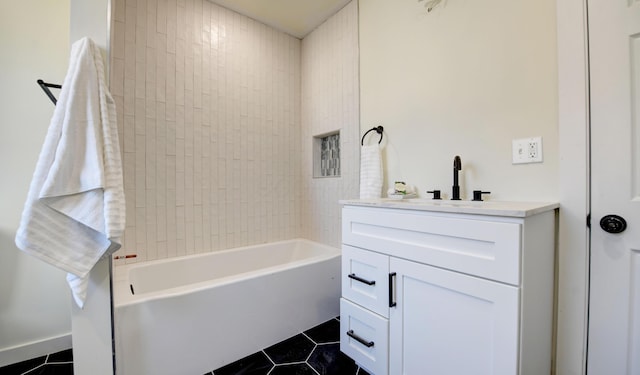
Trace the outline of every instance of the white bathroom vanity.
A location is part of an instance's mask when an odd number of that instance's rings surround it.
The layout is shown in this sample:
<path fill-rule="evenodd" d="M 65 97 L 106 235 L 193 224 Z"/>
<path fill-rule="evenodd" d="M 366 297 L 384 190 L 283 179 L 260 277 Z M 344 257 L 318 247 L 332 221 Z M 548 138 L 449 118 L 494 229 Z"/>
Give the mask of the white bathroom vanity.
<path fill-rule="evenodd" d="M 554 309 L 554 271 L 557 203 L 436 201 L 426 200 L 380 200 L 342 201 L 342 291 L 340 319 L 341 330 L 340 349 L 373 375 L 438 374 L 537 375 L 550 373 L 552 366 Z"/>

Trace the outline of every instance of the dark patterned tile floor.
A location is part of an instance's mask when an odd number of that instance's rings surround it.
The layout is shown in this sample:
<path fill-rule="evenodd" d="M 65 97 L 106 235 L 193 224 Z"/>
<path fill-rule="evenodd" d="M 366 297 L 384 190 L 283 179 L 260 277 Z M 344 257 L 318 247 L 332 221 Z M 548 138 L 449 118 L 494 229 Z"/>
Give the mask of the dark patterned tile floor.
<path fill-rule="evenodd" d="M 204 375 L 369 375 L 365 370 L 360 368 L 348 357 L 339 351 L 339 322 L 338 317 L 330 320 L 283 341 Z M 0 375 L 73 375 L 73 358 L 72 349 L 63 351 L 32 359 L 0 368 Z"/>
<path fill-rule="evenodd" d="M 5 375 L 73 375 L 73 358 L 72 349 L 62 351 L 33 359 L 2 367 L 0 367 L 0 374 Z"/>
<path fill-rule="evenodd" d="M 370 375 L 363 369 L 359 368 L 355 362 L 339 350 L 339 319 L 335 318 L 258 352 L 215 370 L 204 375 L 353 375 Z"/>
<path fill-rule="evenodd" d="M 302 362 L 304 363 L 314 349 L 316 345 L 313 341 L 303 334 L 299 334 L 295 336 L 285 340 L 268 348 L 264 349 L 264 353 L 276 364 L 280 364 Z"/>

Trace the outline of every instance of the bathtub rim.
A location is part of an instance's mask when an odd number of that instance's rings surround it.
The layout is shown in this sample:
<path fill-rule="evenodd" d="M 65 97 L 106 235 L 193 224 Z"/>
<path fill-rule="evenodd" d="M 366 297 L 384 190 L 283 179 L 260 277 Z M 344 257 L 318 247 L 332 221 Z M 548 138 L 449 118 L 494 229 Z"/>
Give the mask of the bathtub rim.
<path fill-rule="evenodd" d="M 246 279 L 251 279 L 266 275 L 273 274 L 287 269 L 301 267 L 306 265 L 331 259 L 341 256 L 341 249 L 328 245 L 302 238 L 292 239 L 251 245 L 221 250 L 160 259 L 116 266 L 113 270 L 113 301 L 114 309 L 127 305 L 143 303 L 159 299 L 195 293 L 214 286 L 222 286 Z M 183 259 L 191 259 L 244 250 L 244 251 L 269 245 L 289 244 L 294 242 L 309 244 L 327 251 L 322 254 L 272 266 L 233 275 L 165 289 L 141 294 L 130 294 L 129 270 L 145 267 L 152 265 L 172 262 Z"/>

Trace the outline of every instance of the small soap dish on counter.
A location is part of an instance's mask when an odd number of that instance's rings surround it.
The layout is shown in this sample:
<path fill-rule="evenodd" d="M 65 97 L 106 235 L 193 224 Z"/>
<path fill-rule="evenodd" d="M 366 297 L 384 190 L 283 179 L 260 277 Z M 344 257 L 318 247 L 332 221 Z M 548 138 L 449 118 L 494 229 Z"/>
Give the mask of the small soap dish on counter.
<path fill-rule="evenodd" d="M 401 194 L 395 193 L 393 194 L 388 194 L 388 198 L 391 199 L 397 200 L 410 199 L 417 198 L 417 194 L 411 193 L 413 194 Z"/>
<path fill-rule="evenodd" d="M 387 192 L 387 194 L 390 199 L 399 200 L 417 198 L 417 195 L 413 186 L 408 186 L 405 182 L 401 181 L 396 181 L 393 188 L 390 188 Z"/>

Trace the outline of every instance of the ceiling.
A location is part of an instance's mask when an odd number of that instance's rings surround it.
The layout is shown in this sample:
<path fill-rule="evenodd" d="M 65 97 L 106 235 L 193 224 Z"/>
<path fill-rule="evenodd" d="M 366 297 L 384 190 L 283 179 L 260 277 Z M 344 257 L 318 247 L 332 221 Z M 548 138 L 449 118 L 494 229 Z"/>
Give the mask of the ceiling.
<path fill-rule="evenodd" d="M 212 2 L 252 18 L 284 32 L 301 39 L 352 0 L 209 0 Z"/>

